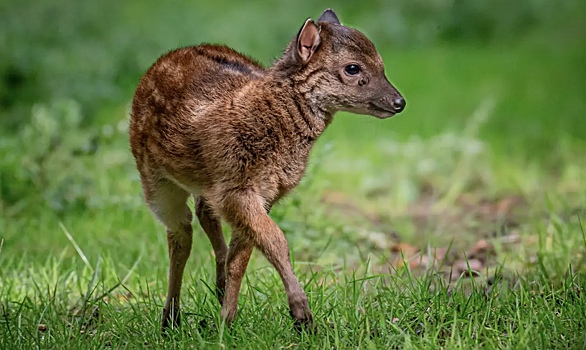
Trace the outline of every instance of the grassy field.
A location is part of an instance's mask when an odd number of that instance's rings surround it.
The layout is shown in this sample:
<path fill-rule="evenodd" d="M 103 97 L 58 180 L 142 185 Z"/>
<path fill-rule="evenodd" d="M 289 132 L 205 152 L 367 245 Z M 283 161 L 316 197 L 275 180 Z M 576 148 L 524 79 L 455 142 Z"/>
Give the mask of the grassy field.
<path fill-rule="evenodd" d="M 586 34 L 584 5 L 562 7 L 544 23 L 536 11 L 533 27 L 509 26 L 510 33 L 493 32 L 493 38 L 437 39 L 427 31 L 436 25 L 421 9 L 393 1 L 401 11 L 374 2 L 361 10 L 344 1 L 337 10 L 344 22 L 359 26 L 372 36 L 386 62 L 388 75 L 407 99 L 407 111 L 388 121 L 341 113 L 315 146 L 307 177 L 299 188 L 270 213 L 287 235 L 297 274 L 306 291 L 317 323 L 314 332 L 294 333 L 281 281 L 259 252 L 254 253 L 242 289 L 239 315 L 230 330 L 222 325 L 213 291 L 213 254 L 206 236 L 195 222 L 194 246 L 186 272 L 182 298 L 183 324 L 164 339 L 159 332 L 168 263 L 164 230 L 144 205 L 137 173 L 127 143 L 128 105 L 138 78 L 160 54 L 173 47 L 204 41 L 225 42 L 270 64 L 306 16 L 317 16 L 324 6 L 318 4 L 292 10 L 254 0 L 248 8 L 229 7 L 227 1 L 198 5 L 180 2 L 172 11 L 152 2 L 105 2 L 103 7 L 63 0 L 56 6 L 31 2 L 0 4 L 1 41 L 9 53 L 0 58 L 0 308 L 0 349 L 175 348 L 301 349 L 474 348 L 586 348 L 586 157 L 586 98 L 586 49 L 580 39 Z M 29 14 L 43 19 L 50 30 L 41 28 L 40 22 L 20 23 Z M 454 24 L 472 34 L 475 21 Z M 272 13 L 262 24 L 276 30 L 258 30 L 257 19 Z M 405 19 L 383 31 L 386 18 L 401 19 Z M 401 39 L 411 29 L 410 38 Z"/>

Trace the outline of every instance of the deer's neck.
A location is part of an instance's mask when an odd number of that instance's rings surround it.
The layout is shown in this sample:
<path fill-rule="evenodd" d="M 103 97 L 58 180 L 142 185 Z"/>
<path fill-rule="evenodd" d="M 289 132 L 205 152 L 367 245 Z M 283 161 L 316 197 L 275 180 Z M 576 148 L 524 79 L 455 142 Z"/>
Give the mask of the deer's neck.
<path fill-rule="evenodd" d="M 273 114 L 278 117 L 285 127 L 288 125 L 293 128 L 295 132 L 301 136 L 315 140 L 321 135 L 332 120 L 332 114 L 320 106 L 319 101 L 315 101 L 311 96 L 310 89 L 297 81 L 291 77 L 285 77 L 269 75 L 263 85 L 267 97 L 266 101 Z"/>

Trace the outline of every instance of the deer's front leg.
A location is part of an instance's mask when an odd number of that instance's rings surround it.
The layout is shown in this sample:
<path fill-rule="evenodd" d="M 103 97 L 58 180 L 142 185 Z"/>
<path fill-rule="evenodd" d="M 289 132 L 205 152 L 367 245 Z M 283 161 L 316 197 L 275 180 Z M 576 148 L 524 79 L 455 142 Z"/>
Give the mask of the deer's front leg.
<path fill-rule="evenodd" d="M 221 313 L 222 317 L 229 326 L 237 315 L 239 293 L 243 277 L 245 272 L 253 249 L 252 243 L 237 230 L 233 230 L 232 238 L 229 246 L 225 269 L 226 273 L 226 286 Z"/>
<path fill-rule="evenodd" d="M 239 228 L 239 233 L 244 241 L 253 243 L 276 269 L 281 277 L 287 296 L 291 315 L 295 321 L 296 327 L 312 322 L 312 316 L 306 295 L 298 281 L 294 273 L 290 259 L 288 243 L 282 231 L 268 215 L 260 197 L 252 192 L 248 192 L 232 196 L 227 204 L 224 215 L 230 221 L 232 226 Z M 225 306 L 227 300 L 229 287 L 227 287 Z M 233 249 L 231 244 L 228 261 L 232 250 Z M 229 286 L 231 277 L 227 276 Z M 247 263 L 250 254 L 245 257 Z M 244 270 L 237 270 L 243 274 Z"/>
<path fill-rule="evenodd" d="M 283 233 L 273 220 L 265 214 L 260 219 L 262 223 L 261 227 L 254 233 L 255 244 L 268 260 L 277 270 L 283 282 L 287 297 L 291 315 L 295 322 L 296 327 L 306 324 L 312 323 L 312 316 L 307 297 L 294 273 L 290 258 L 288 244 Z"/>

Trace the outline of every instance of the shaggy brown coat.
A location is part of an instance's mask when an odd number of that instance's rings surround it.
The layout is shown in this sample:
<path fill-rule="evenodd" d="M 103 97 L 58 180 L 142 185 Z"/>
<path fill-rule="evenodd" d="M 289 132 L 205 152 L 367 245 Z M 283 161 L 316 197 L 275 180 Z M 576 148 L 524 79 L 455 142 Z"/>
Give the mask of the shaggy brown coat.
<path fill-rule="evenodd" d="M 130 142 L 140 175 L 146 201 L 153 212 L 166 226 L 170 261 L 168 294 L 163 313 L 163 328 L 179 322 L 179 298 L 184 268 L 192 246 L 192 215 L 186 203 L 190 195 L 196 197 L 196 214 L 203 229 L 209 237 L 215 253 L 217 294 L 222 307 L 222 317 L 229 324 L 236 315 L 239 290 L 253 247 L 257 247 L 275 267 L 281 276 L 287 295 L 291 314 L 297 324 L 310 322 L 312 318 L 306 295 L 295 276 L 290 262 L 288 245 L 283 233 L 267 213 L 275 202 L 296 187 L 304 174 L 312 146 L 331 121 L 336 112 L 342 110 L 385 118 L 402 111 L 405 105 L 403 98 L 385 77 L 383 62 L 371 41 L 359 31 L 340 24 L 334 12 L 328 8 L 316 23 L 309 18 L 280 58 L 269 68 L 265 69 L 257 62 L 225 46 L 203 45 L 178 49 L 159 58 L 140 81 L 133 100 L 130 129 Z M 232 228 L 230 247 L 226 246 L 220 223 L 223 218 Z"/>

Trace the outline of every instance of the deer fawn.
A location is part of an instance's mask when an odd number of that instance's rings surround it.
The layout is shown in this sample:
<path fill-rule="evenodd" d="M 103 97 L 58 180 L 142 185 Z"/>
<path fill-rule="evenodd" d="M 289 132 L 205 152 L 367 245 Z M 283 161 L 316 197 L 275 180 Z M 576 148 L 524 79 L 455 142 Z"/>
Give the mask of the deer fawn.
<path fill-rule="evenodd" d="M 383 62 L 371 41 L 358 30 L 341 25 L 333 10 L 327 8 L 317 22 L 307 19 L 296 37 L 290 42 L 282 56 L 269 68 L 264 68 L 257 62 L 225 46 L 207 44 L 178 49 L 163 56 L 151 67 L 140 81 L 133 100 L 130 127 L 130 143 L 140 176 L 146 202 L 155 215 L 166 227 L 170 263 L 168 293 L 163 312 L 162 327 L 178 326 L 180 321 L 179 306 L 182 277 L 192 244 L 192 214 L 186 203 L 191 194 L 196 199 L 195 212 L 203 229 L 209 238 L 215 254 L 217 298 L 222 305 L 221 316 L 230 325 L 237 313 L 237 302 L 242 280 L 254 246 L 258 248 L 279 273 L 285 288 L 291 315 L 297 326 L 312 321 L 308 300 L 293 271 L 287 242 L 282 231 L 267 214 L 274 203 L 297 186 L 304 174 L 312 146 L 332 120 L 337 111 L 367 114 L 383 119 L 402 112 L 406 102 L 385 76 Z M 221 218 L 231 226 L 232 236 L 229 248 L 225 242 L 220 223 Z"/>

